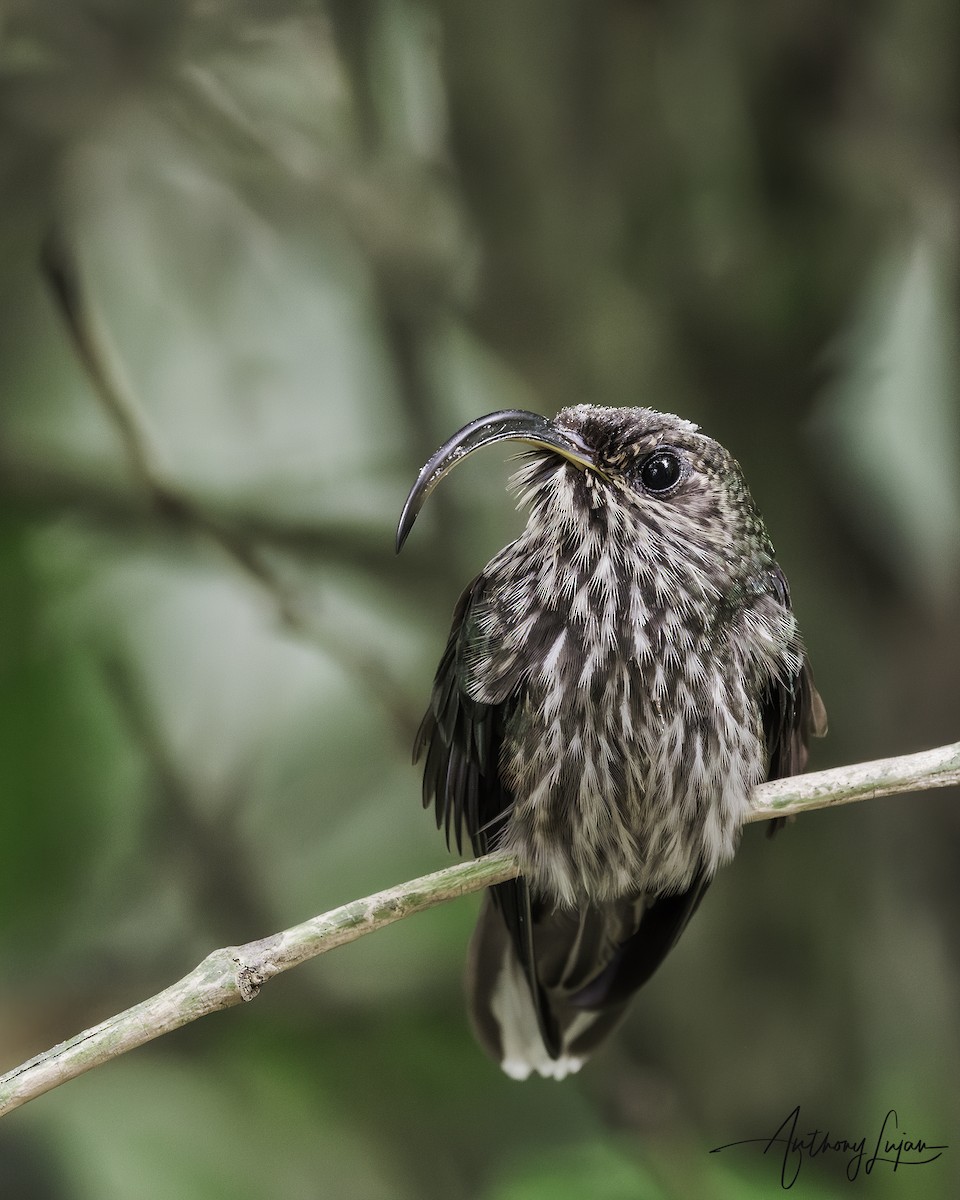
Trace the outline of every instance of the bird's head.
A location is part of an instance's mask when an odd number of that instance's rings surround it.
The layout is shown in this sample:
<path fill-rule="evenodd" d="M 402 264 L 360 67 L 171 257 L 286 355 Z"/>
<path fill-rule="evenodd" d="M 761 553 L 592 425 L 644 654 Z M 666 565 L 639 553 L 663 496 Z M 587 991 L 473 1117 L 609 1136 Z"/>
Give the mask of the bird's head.
<path fill-rule="evenodd" d="M 506 440 L 523 442 L 532 448 L 512 482 L 523 504 L 530 508 L 531 522 L 556 539 L 579 546 L 582 554 L 590 544 L 618 545 L 624 554 L 631 550 L 652 569 L 672 574 L 670 558 L 683 557 L 688 568 L 698 560 L 708 576 L 726 576 L 725 592 L 733 577 L 751 575 L 773 563 L 772 549 L 737 462 L 719 443 L 703 434 L 693 422 L 646 408 L 616 408 L 581 405 L 565 409 L 552 419 L 517 409 L 493 413 L 471 422 L 444 444 L 422 469 L 408 497 L 398 526 L 397 547 L 401 548 L 428 494 L 455 465 L 477 449 Z"/>

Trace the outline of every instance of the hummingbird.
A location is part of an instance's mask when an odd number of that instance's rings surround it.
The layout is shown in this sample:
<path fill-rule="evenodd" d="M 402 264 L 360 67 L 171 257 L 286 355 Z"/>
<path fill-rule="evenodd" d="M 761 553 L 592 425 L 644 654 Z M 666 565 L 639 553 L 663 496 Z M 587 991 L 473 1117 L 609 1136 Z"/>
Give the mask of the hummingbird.
<path fill-rule="evenodd" d="M 724 448 L 687 420 L 647 408 L 580 405 L 548 418 L 523 410 L 498 411 L 474 420 L 441 446 L 419 473 L 402 511 L 396 538 L 399 552 L 430 492 L 453 467 L 477 450 L 506 440 L 526 446 L 509 484 L 528 516 L 524 531 L 484 567 L 459 598 L 414 749 L 414 761 L 424 758 L 423 801 L 461 853 L 464 832 L 477 856 L 499 849 L 515 856 L 520 875 L 487 891 L 467 957 L 471 1021 L 480 1043 L 510 1077 L 564 1077 L 579 1067 L 620 1022 L 634 993 L 646 983 L 679 938 L 719 868 L 733 857 L 756 784 L 804 770 L 809 737 L 826 733 L 826 718 L 791 606 L 789 586 L 738 464 Z"/>

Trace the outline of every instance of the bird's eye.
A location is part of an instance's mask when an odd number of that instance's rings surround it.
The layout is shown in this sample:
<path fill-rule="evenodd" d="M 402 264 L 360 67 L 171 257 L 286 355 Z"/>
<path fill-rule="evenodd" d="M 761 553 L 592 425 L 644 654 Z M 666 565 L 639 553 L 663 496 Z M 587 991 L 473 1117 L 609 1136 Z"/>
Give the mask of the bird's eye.
<path fill-rule="evenodd" d="M 645 489 L 653 493 L 663 493 L 670 490 L 680 480 L 683 469 L 681 459 L 675 451 L 667 449 L 660 449 L 651 454 L 642 464 L 639 471 L 640 479 Z"/>

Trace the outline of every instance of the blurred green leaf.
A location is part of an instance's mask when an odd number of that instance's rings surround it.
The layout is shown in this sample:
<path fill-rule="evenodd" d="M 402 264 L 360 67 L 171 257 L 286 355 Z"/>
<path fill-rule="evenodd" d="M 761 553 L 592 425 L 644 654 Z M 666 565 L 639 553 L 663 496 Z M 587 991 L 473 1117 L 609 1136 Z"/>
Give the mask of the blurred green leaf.
<path fill-rule="evenodd" d="M 82 1102 L 68 1091 L 51 1099 L 42 1121 L 75 1196 L 100 1200 L 180 1200 L 187 1196 L 200 1200 L 231 1196 L 238 1200 L 261 1200 L 265 1195 L 297 1199 L 362 1197 L 366 1200 L 398 1200 L 411 1194 L 398 1184 L 382 1147 L 351 1125 L 337 1098 L 287 1056 L 254 1054 L 235 1064 L 195 1060 L 122 1062 L 103 1074 L 84 1078 Z M 204 1061 L 214 1069 L 197 1070 Z"/>
<path fill-rule="evenodd" d="M 8 958 L 36 961 L 65 931 L 98 861 L 121 847 L 132 848 L 136 806 L 122 807 L 131 764 L 93 660 L 83 649 L 64 639 L 48 607 L 43 573 L 38 567 L 34 532 L 10 518 L 0 518 L 0 853 L 0 910 L 4 914 L 0 938 Z"/>
<path fill-rule="evenodd" d="M 537 1157 L 520 1166 L 485 1194 L 486 1200 L 583 1200 L 586 1196 L 593 1200 L 669 1200 L 669 1195 L 645 1168 L 610 1142 L 594 1142 L 586 1141 L 572 1148 L 556 1150 L 546 1157 Z"/>
<path fill-rule="evenodd" d="M 817 421 L 824 453 L 832 468 L 824 476 L 848 509 L 869 544 L 908 589 L 942 602 L 954 593 L 960 574 L 960 359 L 956 334 L 960 313 L 956 304 L 954 279 L 935 240 L 921 235 L 907 249 L 899 245 L 887 251 L 874 270 L 858 314 L 841 350 L 842 377 L 822 400 Z"/>

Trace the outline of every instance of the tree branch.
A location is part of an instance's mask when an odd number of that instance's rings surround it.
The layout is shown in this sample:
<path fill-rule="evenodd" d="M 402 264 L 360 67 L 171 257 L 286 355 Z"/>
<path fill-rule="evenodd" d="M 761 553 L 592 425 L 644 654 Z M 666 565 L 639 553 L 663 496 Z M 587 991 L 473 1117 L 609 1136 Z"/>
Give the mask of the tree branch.
<path fill-rule="evenodd" d="M 753 822 L 797 815 L 806 812 L 860 801 L 960 784 L 960 742 L 929 750 L 782 779 L 761 785 L 754 793 L 754 808 L 746 821 Z"/>
<path fill-rule="evenodd" d="M 445 869 L 348 904 L 266 938 L 213 951 L 196 969 L 162 992 L 47 1051 L 0 1077 L 0 1116 L 96 1066 L 208 1014 L 253 999 L 267 980 L 316 956 L 415 913 L 517 876 L 517 865 L 510 855 L 493 854 Z M 960 742 L 928 751 L 789 778 L 762 785 L 756 791 L 750 821 L 760 821 L 900 793 L 960 784 Z"/>

